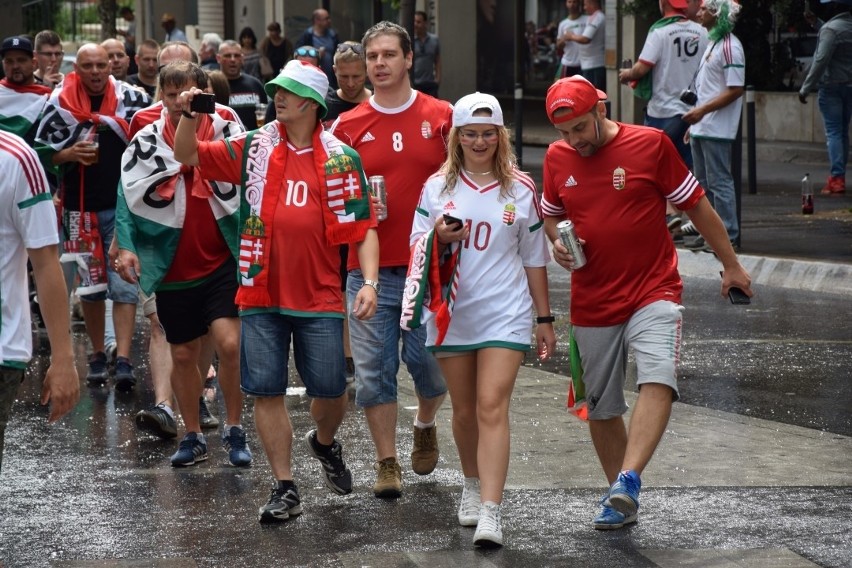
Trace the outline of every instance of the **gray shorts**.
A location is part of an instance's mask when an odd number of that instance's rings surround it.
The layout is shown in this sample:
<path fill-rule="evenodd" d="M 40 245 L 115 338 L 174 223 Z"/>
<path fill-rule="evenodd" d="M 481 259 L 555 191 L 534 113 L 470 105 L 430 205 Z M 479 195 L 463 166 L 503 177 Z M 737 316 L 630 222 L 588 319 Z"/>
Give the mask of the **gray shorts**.
<path fill-rule="evenodd" d="M 640 309 L 626 322 L 620 325 L 604 327 L 589 327 L 573 326 L 574 339 L 579 350 L 590 420 L 603 420 L 623 415 L 628 409 L 624 395 L 626 377 L 628 349 L 633 348 L 637 367 L 637 386 L 647 383 L 663 384 L 672 388 L 674 401 L 679 397 L 676 378 L 676 369 L 679 359 L 681 344 L 683 306 L 669 301 L 657 301 Z"/>

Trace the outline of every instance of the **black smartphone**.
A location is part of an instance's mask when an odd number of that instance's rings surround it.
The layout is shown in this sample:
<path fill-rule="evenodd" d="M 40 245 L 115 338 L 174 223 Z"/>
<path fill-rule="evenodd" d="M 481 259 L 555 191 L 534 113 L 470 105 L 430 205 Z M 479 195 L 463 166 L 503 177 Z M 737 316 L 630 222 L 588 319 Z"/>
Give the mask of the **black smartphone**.
<path fill-rule="evenodd" d="M 445 224 L 449 226 L 456 225 L 455 230 L 460 229 L 464 224 L 462 220 L 445 213 L 443 216 Z"/>
<path fill-rule="evenodd" d="M 734 287 L 730 287 L 728 292 L 728 296 L 732 304 L 739 305 L 750 304 L 750 298 L 740 288 Z"/>
<path fill-rule="evenodd" d="M 215 113 L 215 94 L 199 93 L 194 96 L 190 104 L 190 110 L 194 112 L 209 114 Z"/>
<path fill-rule="evenodd" d="M 728 293 L 728 297 L 732 304 L 739 305 L 743 305 L 750 304 L 750 299 L 743 290 L 737 287 L 730 287 Z M 724 272 L 719 272 L 720 276 L 722 276 Z"/>

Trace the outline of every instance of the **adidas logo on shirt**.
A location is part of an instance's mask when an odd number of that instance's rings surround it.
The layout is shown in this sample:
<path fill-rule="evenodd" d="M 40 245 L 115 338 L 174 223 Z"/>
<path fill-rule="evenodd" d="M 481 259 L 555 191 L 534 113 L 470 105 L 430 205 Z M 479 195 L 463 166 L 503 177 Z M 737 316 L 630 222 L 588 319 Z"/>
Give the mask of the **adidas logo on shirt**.
<path fill-rule="evenodd" d="M 579 185 L 573 177 L 573 175 L 571 175 L 565 183 L 564 186 L 567 187 L 573 187 Z"/>
<path fill-rule="evenodd" d="M 375 140 L 375 137 L 368 131 L 360 140 L 361 143 L 369 142 Z"/>

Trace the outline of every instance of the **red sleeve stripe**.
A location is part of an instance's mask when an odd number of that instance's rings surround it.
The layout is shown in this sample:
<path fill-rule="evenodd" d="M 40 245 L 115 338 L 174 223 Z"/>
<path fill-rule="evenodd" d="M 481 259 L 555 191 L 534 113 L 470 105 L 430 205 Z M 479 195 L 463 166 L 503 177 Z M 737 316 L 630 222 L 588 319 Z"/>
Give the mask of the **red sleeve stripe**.
<path fill-rule="evenodd" d="M 4 151 L 14 157 L 20 165 L 26 178 L 30 191 L 33 196 L 49 192 L 49 189 L 42 169 L 35 152 L 20 139 L 12 137 L 5 133 L 0 132 L 0 150 Z"/>

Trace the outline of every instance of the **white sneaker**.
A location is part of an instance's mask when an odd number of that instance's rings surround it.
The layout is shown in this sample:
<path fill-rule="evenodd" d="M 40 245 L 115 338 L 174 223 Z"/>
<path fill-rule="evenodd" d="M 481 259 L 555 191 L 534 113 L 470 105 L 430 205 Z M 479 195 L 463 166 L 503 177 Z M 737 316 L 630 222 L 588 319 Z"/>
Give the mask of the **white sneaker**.
<path fill-rule="evenodd" d="M 458 510 L 458 521 L 461 526 L 477 526 L 480 516 L 480 509 L 481 505 L 480 500 L 479 478 L 465 478 L 463 488 L 462 494 Z"/>
<path fill-rule="evenodd" d="M 488 547 L 497 547 L 502 546 L 503 542 L 500 505 L 489 501 L 482 504 L 480 509 L 479 520 L 473 541 L 475 546 Z"/>

